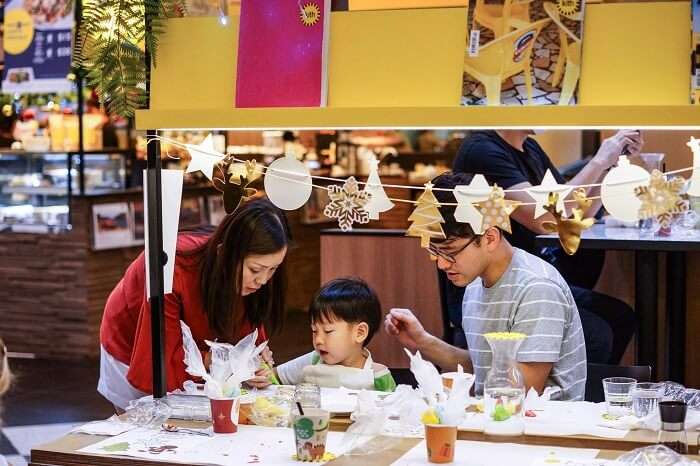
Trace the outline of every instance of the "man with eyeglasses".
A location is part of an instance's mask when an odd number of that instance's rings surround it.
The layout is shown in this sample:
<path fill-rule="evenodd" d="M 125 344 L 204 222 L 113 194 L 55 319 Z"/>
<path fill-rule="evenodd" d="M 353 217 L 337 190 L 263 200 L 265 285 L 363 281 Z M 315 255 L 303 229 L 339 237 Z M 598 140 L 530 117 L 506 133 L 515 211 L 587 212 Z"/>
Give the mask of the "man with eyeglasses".
<path fill-rule="evenodd" d="M 569 287 L 556 269 L 545 261 L 520 249 L 511 246 L 501 230 L 495 227 L 488 228 L 482 235 L 476 235 L 469 224 L 459 222 L 454 218 L 455 206 L 444 205 L 455 202 L 452 192 L 439 189 L 453 190 L 455 186 L 469 184 L 471 177 L 465 174 L 446 173 L 433 180 L 435 196 L 441 204 L 440 212 L 445 221 L 443 228 L 446 240 L 431 242 L 428 250 L 436 259 L 438 268 L 446 272 L 448 278 L 455 286 L 466 287 L 462 304 L 462 326 L 469 349 L 458 348 L 428 333 L 409 309 L 392 309 L 385 318 L 385 330 L 407 348 L 420 351 L 424 357 L 446 370 L 453 370 L 459 363 L 476 375 L 475 392 L 481 395 L 486 375 L 491 366 L 491 350 L 483 335 L 490 332 L 521 332 L 528 336 L 519 349 L 517 359 L 527 387 L 532 387 L 541 393 L 548 386 L 560 388 L 559 398 L 563 400 L 583 400 L 586 377 L 586 349 L 578 311 Z"/>

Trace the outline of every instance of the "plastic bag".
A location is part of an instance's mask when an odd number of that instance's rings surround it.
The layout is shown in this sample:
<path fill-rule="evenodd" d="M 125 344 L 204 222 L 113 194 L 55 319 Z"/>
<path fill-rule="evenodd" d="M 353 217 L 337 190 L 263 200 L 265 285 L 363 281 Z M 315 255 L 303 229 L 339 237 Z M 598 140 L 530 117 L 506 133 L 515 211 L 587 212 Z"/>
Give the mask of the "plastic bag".
<path fill-rule="evenodd" d="M 666 381 L 668 382 L 664 382 L 664 400 L 685 401 L 689 408 L 692 409 L 700 410 L 700 390 L 692 389 L 688 389 L 682 385 L 675 382 Z"/>
<path fill-rule="evenodd" d="M 646 447 L 636 449 L 621 456 L 617 459 L 618 462 L 629 466 L 700 466 L 700 463 L 690 460 L 667 447 L 662 445 L 653 445 Z"/>
<path fill-rule="evenodd" d="M 259 356 L 268 343 L 266 342 L 256 346 L 257 336 L 257 329 L 234 345 L 209 341 L 204 341 L 210 346 L 212 359 L 209 372 L 205 366 L 202 356 L 189 328 L 185 323 L 181 321 L 186 372 L 205 381 L 204 392 L 209 398 L 226 398 L 240 395 L 240 388 L 243 381 L 251 379 L 254 375 L 259 363 Z"/>
<path fill-rule="evenodd" d="M 126 416 L 126 422 L 141 427 L 153 428 L 159 426 L 170 418 L 172 411 L 166 400 L 155 398 L 149 396 L 136 400 L 132 400 L 127 407 L 125 412 Z"/>
<path fill-rule="evenodd" d="M 375 395 L 362 389 L 357 396 L 357 408 L 350 417 L 354 422 L 347 430 L 343 437 L 342 445 L 347 448 L 344 454 L 356 456 L 376 454 L 391 448 L 399 442 L 401 438 L 384 435 L 388 417 L 386 408 L 377 406 Z"/>

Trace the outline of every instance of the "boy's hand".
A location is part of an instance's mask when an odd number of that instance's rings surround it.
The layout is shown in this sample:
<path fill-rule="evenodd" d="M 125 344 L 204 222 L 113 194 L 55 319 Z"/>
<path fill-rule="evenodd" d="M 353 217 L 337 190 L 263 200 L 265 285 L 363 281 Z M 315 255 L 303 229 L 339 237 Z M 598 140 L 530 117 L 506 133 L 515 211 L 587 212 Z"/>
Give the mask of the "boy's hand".
<path fill-rule="evenodd" d="M 388 334 L 396 337 L 402 345 L 412 351 L 419 349 L 430 335 L 425 330 L 421 323 L 414 315 L 411 310 L 398 308 L 395 308 L 390 310 L 385 319 L 384 326 L 385 330 Z"/>
<path fill-rule="evenodd" d="M 269 369 L 260 369 L 255 372 L 255 377 L 246 381 L 246 384 L 252 387 L 257 388 L 265 388 L 271 384 L 270 379 L 271 373 Z"/>

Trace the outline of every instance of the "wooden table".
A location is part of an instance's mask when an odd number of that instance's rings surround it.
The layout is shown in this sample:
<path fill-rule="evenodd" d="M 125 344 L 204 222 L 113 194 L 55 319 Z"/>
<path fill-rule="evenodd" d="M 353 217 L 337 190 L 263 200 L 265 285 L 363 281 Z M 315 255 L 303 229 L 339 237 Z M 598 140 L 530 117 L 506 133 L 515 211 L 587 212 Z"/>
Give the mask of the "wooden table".
<path fill-rule="evenodd" d="M 30 466 L 159 466 L 181 464 L 122 457 L 115 457 L 77 453 L 80 449 L 103 440 L 108 437 L 80 434 L 71 434 L 31 450 Z M 516 437 L 508 437 L 488 436 L 479 432 L 459 431 L 458 438 L 464 440 L 515 443 L 545 446 L 555 446 L 573 448 L 591 448 L 601 450 L 598 458 L 613 459 L 630 450 L 655 443 L 656 435 L 649 431 L 632 431 L 626 438 L 618 440 L 584 436 L 560 437 L 545 437 L 525 435 Z M 340 457 L 330 463 L 334 466 L 358 465 L 369 466 L 388 466 L 421 441 L 417 439 L 402 439 L 396 446 L 375 457 Z M 334 418 L 331 427 L 332 431 L 345 431 L 351 422 L 346 418 Z M 206 427 L 208 423 L 172 420 L 174 424 L 187 427 Z M 698 433 L 690 433 L 689 441 L 694 442 Z M 694 445 L 691 451 L 697 454 L 697 445 Z M 691 457 L 700 461 L 700 455 Z"/>
<path fill-rule="evenodd" d="M 650 237 L 642 236 L 637 228 L 607 228 L 601 224 L 597 224 L 581 234 L 580 249 L 620 250 L 635 251 L 635 308 L 639 321 L 639 329 L 637 335 L 637 364 L 651 365 L 656 371 L 658 314 L 657 302 L 658 298 L 658 254 L 664 251 L 667 255 L 666 272 L 666 313 L 667 331 L 665 345 L 665 355 L 668 359 L 668 379 L 684 384 L 686 328 L 686 253 L 690 251 L 700 251 L 700 231 L 694 230 L 688 235 L 656 236 Z M 539 235 L 536 240 L 538 246 L 545 247 L 559 246 L 559 239 L 557 235 Z"/>

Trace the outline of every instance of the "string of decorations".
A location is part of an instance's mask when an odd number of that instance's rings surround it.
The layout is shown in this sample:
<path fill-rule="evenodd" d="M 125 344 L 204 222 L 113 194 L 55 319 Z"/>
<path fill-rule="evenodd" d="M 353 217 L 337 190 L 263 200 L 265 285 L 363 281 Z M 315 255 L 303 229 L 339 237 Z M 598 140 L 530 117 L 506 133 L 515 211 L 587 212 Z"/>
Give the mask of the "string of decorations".
<path fill-rule="evenodd" d="M 186 173 L 201 171 L 223 195 L 226 213 L 233 213 L 243 199 L 256 193 L 249 184 L 263 174 L 265 191 L 269 199 L 282 210 L 296 210 L 309 200 L 313 188 L 327 189 L 330 201 L 323 211 L 325 216 L 336 219 L 342 231 L 350 231 L 354 224 L 364 224 L 379 219 L 379 214 L 390 210 L 396 202 L 416 205 L 408 219 L 411 223 L 405 235 L 420 238 L 422 247 L 427 247 L 432 239 L 445 239 L 439 206 L 456 206 L 455 219 L 470 224 L 475 234 L 481 234 L 492 226 L 511 233 L 510 216 L 520 206 L 534 206 L 535 220 L 548 213 L 556 220 L 543 222 L 543 228 L 559 235 L 564 250 L 571 255 L 577 251 L 582 231 L 593 225 L 595 219 L 584 217 L 593 200 L 599 199 L 612 217 L 629 222 L 652 218 L 657 220 L 662 227 L 667 228 L 674 216 L 688 210 L 687 196 L 700 196 L 700 139 L 691 137 L 687 145 L 693 153 L 693 166 L 663 173 L 655 169 L 650 175 L 644 168 L 632 165 L 626 156 L 621 155 L 617 164 L 600 183 L 581 185 L 559 184 L 549 169 L 540 184 L 521 189 L 503 189 L 497 185 L 490 186 L 482 174 L 476 174 L 468 185 L 458 186 L 454 189 L 435 188 L 430 181 L 422 187 L 380 183 L 377 158 L 370 161 L 370 172 L 366 182 L 358 182 L 354 176 L 344 179 L 311 175 L 309 168 L 289 153 L 266 166 L 217 152 L 210 134 L 200 144 L 192 145 L 159 135 L 146 142 L 161 141 L 187 150 L 192 155 Z M 417 200 L 389 198 L 384 188 L 418 189 L 423 191 Z M 536 201 L 527 203 L 505 199 L 506 193 L 525 192 Z M 439 203 L 432 192 L 452 191 L 457 203 Z M 682 194 L 687 181 L 681 177 L 667 177 L 693 170 L 689 188 Z M 600 196 L 587 196 L 587 189 L 600 187 Z M 564 204 L 575 204 L 568 217 Z M 314 184 L 313 180 L 330 181 L 328 186 Z M 565 198 L 573 191 L 572 199 Z"/>

